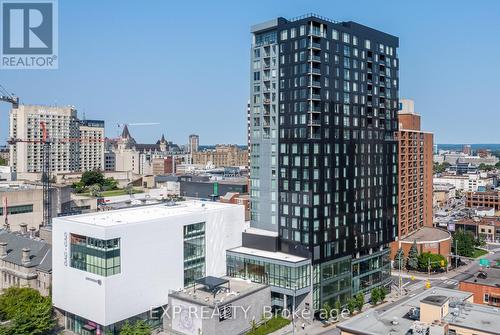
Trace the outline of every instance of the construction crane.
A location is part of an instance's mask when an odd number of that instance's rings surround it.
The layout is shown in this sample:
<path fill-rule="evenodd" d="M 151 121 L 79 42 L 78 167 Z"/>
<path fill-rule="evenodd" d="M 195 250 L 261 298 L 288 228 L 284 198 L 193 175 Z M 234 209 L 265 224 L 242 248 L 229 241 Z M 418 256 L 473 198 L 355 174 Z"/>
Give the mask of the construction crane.
<path fill-rule="evenodd" d="M 51 226 L 52 218 L 52 210 L 51 183 L 51 166 L 50 162 L 51 146 L 53 144 L 84 143 L 114 142 L 118 139 L 111 138 L 95 139 L 91 138 L 89 139 L 83 138 L 62 138 L 54 139 L 49 137 L 46 124 L 44 121 L 40 121 L 41 136 L 41 140 L 29 140 L 14 138 L 10 138 L 7 142 L 11 145 L 19 143 L 42 144 L 42 174 L 41 178 L 43 193 L 43 217 L 42 226 Z"/>
<path fill-rule="evenodd" d="M 18 97 L 14 95 L 9 93 L 1 84 L 0 86 L 0 101 L 10 103 L 12 106 L 12 108 L 18 108 L 19 104 L 19 99 Z"/>
<path fill-rule="evenodd" d="M 42 226 L 50 226 L 52 217 L 52 205 L 50 189 L 50 177 L 51 173 L 50 158 L 50 146 L 52 142 L 48 137 L 46 123 L 43 121 L 40 122 L 41 136 L 41 140 L 28 140 L 15 138 L 11 138 L 7 141 L 9 145 L 14 145 L 17 143 L 21 143 L 42 144 L 42 174 L 41 178 L 43 194 L 43 211 Z"/>

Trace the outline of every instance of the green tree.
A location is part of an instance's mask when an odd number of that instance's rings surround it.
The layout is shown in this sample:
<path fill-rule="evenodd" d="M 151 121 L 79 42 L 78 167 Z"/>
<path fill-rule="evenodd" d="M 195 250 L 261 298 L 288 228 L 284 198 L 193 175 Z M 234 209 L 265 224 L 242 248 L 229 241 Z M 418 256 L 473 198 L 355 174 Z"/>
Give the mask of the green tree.
<path fill-rule="evenodd" d="M 447 261 L 445 257 L 439 254 L 435 254 L 429 252 L 421 253 L 418 257 L 418 266 L 420 270 L 428 270 L 429 264 L 432 270 L 436 270 L 444 268 L 446 268 L 447 264 Z"/>
<path fill-rule="evenodd" d="M 372 305 L 376 305 L 380 300 L 380 292 L 379 288 L 373 288 L 371 291 L 371 303 Z"/>
<path fill-rule="evenodd" d="M 363 307 L 365 302 L 364 297 L 365 296 L 361 293 L 359 293 L 355 296 L 356 304 L 356 308 L 360 311 L 361 311 Z"/>
<path fill-rule="evenodd" d="M 454 251 L 457 255 L 467 257 L 472 257 L 474 253 L 475 241 L 474 236 L 472 232 L 468 231 L 467 232 L 462 229 L 458 229 L 453 235 L 453 246 L 458 249 Z"/>
<path fill-rule="evenodd" d="M 104 190 L 114 190 L 118 188 L 118 183 L 114 178 L 110 177 L 104 180 L 103 185 L 102 185 Z"/>
<path fill-rule="evenodd" d="M 19 335 L 38 335 L 47 334 L 51 332 L 55 326 L 55 322 L 52 311 L 52 303 L 50 298 L 42 296 L 38 291 L 30 288 L 22 288 L 12 287 L 5 290 L 0 297 L 0 318 L 4 321 L 11 321 L 7 325 L 0 327 L 0 334 Z"/>
<path fill-rule="evenodd" d="M 440 164 L 436 162 L 435 162 L 433 166 L 433 169 L 434 173 L 441 173 L 445 172 L 448 167 L 450 167 L 450 163 L 446 162 L 444 162 Z"/>
<path fill-rule="evenodd" d="M 8 165 L 7 162 L 7 160 L 1 157 L 0 158 L 0 166 L 4 166 Z"/>
<path fill-rule="evenodd" d="M 479 170 L 484 171 L 490 171 L 495 169 L 495 166 L 491 165 L 487 165 L 483 163 L 481 163 L 478 168 Z"/>
<path fill-rule="evenodd" d="M 124 189 L 128 195 L 132 195 L 134 193 L 134 189 L 133 185 L 130 184 L 126 186 L 125 185 Z"/>
<path fill-rule="evenodd" d="M 347 304 L 347 308 L 351 314 L 355 311 L 357 306 L 356 301 L 356 299 L 352 298 L 348 300 Z"/>
<path fill-rule="evenodd" d="M 101 194 L 101 189 L 102 191 L 101 185 L 97 184 L 96 184 L 89 186 L 89 192 L 91 196 L 95 197 L 99 197 Z"/>
<path fill-rule="evenodd" d="M 405 265 L 404 254 L 404 252 L 402 248 L 399 248 L 395 255 L 394 260 L 394 268 L 397 269 L 404 269 Z"/>
<path fill-rule="evenodd" d="M 325 302 L 323 305 L 323 311 L 324 309 L 323 314 L 325 315 L 325 319 L 328 320 L 330 318 L 332 309 L 328 302 Z"/>
<path fill-rule="evenodd" d="M 335 305 L 334 307 L 338 314 L 339 313 L 340 313 L 342 309 L 342 305 L 340 301 L 340 299 L 338 299 L 335 301 Z"/>
<path fill-rule="evenodd" d="M 381 302 L 383 302 L 385 300 L 387 292 L 385 287 L 381 287 L 379 290 L 379 297 Z"/>
<path fill-rule="evenodd" d="M 416 270 L 418 267 L 418 251 L 416 241 L 414 241 L 408 253 L 407 265 L 408 269 L 412 270 Z"/>
<path fill-rule="evenodd" d="M 105 179 L 103 173 L 97 170 L 93 170 L 91 171 L 86 171 L 82 173 L 81 180 L 80 180 L 84 187 L 87 187 L 96 184 L 103 186 L 105 183 Z"/>
<path fill-rule="evenodd" d="M 126 321 L 120 331 L 120 335 L 150 335 L 152 330 L 150 326 L 144 321 L 143 320 L 139 320 L 134 323 L 129 323 L 131 322 Z"/>

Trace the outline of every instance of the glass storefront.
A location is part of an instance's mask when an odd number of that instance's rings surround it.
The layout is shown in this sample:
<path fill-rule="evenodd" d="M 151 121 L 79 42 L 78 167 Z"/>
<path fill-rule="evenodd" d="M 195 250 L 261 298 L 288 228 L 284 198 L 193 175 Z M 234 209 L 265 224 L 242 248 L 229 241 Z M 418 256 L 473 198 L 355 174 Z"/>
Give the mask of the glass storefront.
<path fill-rule="evenodd" d="M 358 292 L 369 293 L 373 287 L 387 286 L 391 280 L 390 274 L 391 269 L 390 262 L 390 249 L 385 249 L 385 250 L 363 257 L 359 259 L 353 260 L 353 267 L 352 265 L 353 277 L 352 284 L 353 294 L 357 294 Z"/>
<path fill-rule="evenodd" d="M 310 264 L 301 265 L 296 267 L 272 263 L 263 259 L 258 259 L 248 258 L 243 255 L 228 254 L 226 259 L 227 263 L 227 275 L 232 277 L 248 279 L 254 282 L 267 284 L 274 287 L 278 287 L 293 290 L 299 290 L 310 286 L 311 281 Z"/>
<path fill-rule="evenodd" d="M 127 321 L 132 324 L 135 322 L 141 320 L 145 321 L 152 329 L 158 329 L 163 323 L 161 316 L 163 310 L 159 307 L 159 313 L 146 312 L 108 326 L 103 326 L 91 321 L 68 312 L 65 313 L 66 317 L 66 329 L 71 331 L 78 335 L 118 335 L 120 330 Z M 152 318 L 153 315 L 158 315 L 158 318 Z"/>
<path fill-rule="evenodd" d="M 338 299 L 343 305 L 351 296 L 351 257 L 346 257 L 319 264 L 314 266 L 313 306 L 316 310 L 320 308 L 326 303 L 333 307 Z"/>
<path fill-rule="evenodd" d="M 184 286 L 190 286 L 195 280 L 205 276 L 205 254 L 206 250 L 205 245 L 205 223 L 203 222 L 184 226 Z"/>
<path fill-rule="evenodd" d="M 120 239 L 118 238 L 107 240 L 103 240 L 76 234 L 70 234 L 70 266 L 77 269 L 102 276 L 109 276 L 119 274 L 121 270 L 120 255 Z"/>

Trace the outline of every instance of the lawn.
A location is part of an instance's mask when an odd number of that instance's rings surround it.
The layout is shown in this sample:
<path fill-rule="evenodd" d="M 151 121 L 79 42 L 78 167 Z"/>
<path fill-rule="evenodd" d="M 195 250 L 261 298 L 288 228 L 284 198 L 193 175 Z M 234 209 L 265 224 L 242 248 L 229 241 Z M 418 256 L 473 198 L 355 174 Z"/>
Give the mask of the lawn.
<path fill-rule="evenodd" d="M 487 254 L 488 254 L 488 252 L 484 250 L 480 249 L 476 249 L 478 248 L 474 249 L 474 252 L 472 258 L 478 258 Z"/>
<path fill-rule="evenodd" d="M 263 323 L 254 330 L 251 331 L 246 334 L 248 335 L 264 335 L 272 333 L 279 329 L 280 329 L 291 323 L 291 321 L 280 316 L 278 316 L 268 320 L 267 323 Z"/>
<path fill-rule="evenodd" d="M 128 195 L 128 193 L 126 190 L 120 189 L 116 189 L 118 190 L 114 190 L 102 191 L 101 194 L 102 197 L 119 196 L 124 195 Z M 86 196 L 90 197 L 90 193 L 88 192 L 84 192 L 86 193 L 81 193 L 78 195 Z M 141 191 L 135 190 L 133 190 L 133 193 L 141 193 Z"/>

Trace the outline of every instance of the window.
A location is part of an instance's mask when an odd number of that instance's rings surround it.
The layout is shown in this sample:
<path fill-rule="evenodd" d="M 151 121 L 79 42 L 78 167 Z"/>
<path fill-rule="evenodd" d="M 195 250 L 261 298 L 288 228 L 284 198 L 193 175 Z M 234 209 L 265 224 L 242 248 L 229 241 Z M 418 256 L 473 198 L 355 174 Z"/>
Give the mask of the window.
<path fill-rule="evenodd" d="M 70 266 L 74 268 L 102 276 L 105 277 L 121 273 L 120 246 L 120 239 L 118 238 L 107 240 L 103 240 L 75 234 L 70 234 Z"/>
<path fill-rule="evenodd" d="M 367 49 L 371 49 L 371 41 L 369 40 L 365 40 L 365 48 Z"/>
<path fill-rule="evenodd" d="M 346 43 L 350 43 L 350 34 L 347 33 L 343 33 L 343 42 Z"/>
<path fill-rule="evenodd" d="M 184 285 L 187 286 L 191 284 L 196 280 L 205 276 L 205 223 L 201 222 L 184 226 Z"/>
<path fill-rule="evenodd" d="M 30 205 L 26 205 L 10 206 L 8 207 L 8 211 L 7 211 L 9 215 L 14 215 L 18 214 L 31 213 L 33 212 L 33 206 L 32 204 Z M 4 208 L 0 208 L 0 216 L 4 215 Z"/>
<path fill-rule="evenodd" d="M 339 32 L 336 30 L 332 30 L 332 37 L 334 40 L 338 40 L 339 38 Z"/>

